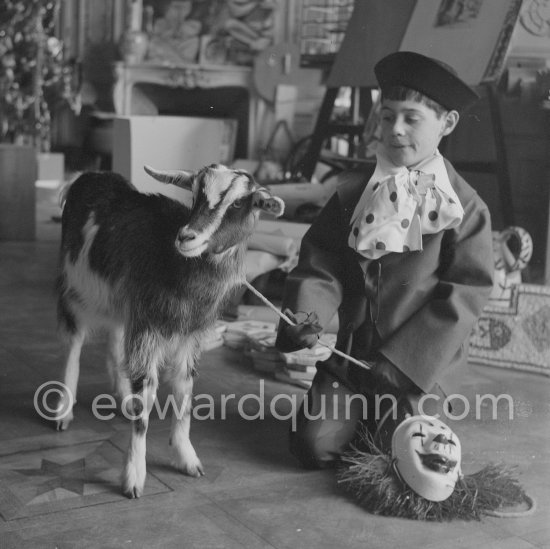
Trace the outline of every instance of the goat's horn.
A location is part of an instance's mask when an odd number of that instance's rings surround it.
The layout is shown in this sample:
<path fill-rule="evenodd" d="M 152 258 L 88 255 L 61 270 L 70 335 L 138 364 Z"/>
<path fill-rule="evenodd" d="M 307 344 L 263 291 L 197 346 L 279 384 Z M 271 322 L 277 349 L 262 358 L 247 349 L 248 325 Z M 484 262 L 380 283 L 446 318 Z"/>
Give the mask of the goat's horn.
<path fill-rule="evenodd" d="M 191 190 L 192 178 L 193 173 L 180 170 L 158 170 L 146 165 L 144 167 L 145 172 L 155 179 L 161 182 L 175 185 L 179 187 Z"/>

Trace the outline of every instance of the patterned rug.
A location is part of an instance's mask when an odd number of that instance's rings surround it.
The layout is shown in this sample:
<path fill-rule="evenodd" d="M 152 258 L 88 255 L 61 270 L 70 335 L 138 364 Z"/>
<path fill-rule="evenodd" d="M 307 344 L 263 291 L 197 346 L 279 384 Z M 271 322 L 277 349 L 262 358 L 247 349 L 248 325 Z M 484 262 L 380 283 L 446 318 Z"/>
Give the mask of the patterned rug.
<path fill-rule="evenodd" d="M 471 335 L 470 342 L 470 362 L 481 364 L 534 372 L 550 376 L 550 287 L 541 285 L 517 284 L 500 301 L 492 300 L 483 313 Z"/>

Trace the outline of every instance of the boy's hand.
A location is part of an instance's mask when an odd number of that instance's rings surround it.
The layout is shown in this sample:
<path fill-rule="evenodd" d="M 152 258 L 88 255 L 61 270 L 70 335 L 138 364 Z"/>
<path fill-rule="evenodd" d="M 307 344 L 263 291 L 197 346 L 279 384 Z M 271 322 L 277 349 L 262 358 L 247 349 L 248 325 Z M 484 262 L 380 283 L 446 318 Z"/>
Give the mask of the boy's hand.
<path fill-rule="evenodd" d="M 319 323 L 318 317 L 315 312 L 306 313 L 302 312 L 293 313 L 288 309 L 283 312 L 290 319 L 295 322 L 295 326 L 287 325 L 283 329 L 288 339 L 300 349 L 313 347 L 317 344 L 322 327 Z"/>
<path fill-rule="evenodd" d="M 415 388 L 415 384 L 390 361 L 385 356 L 380 353 L 378 353 L 373 370 L 373 374 L 375 378 L 401 391 L 409 391 Z"/>

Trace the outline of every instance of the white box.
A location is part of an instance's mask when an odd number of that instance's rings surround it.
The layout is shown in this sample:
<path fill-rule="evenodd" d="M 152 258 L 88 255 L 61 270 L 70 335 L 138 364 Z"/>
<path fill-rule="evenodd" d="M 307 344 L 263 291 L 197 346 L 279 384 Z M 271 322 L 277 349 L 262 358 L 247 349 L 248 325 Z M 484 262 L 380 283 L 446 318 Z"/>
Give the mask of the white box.
<path fill-rule="evenodd" d="M 64 180 L 64 154 L 60 153 L 43 153 L 39 152 L 37 155 L 37 164 L 38 170 L 37 177 L 38 181 L 44 182 L 44 186 L 49 186 L 47 185 L 58 187 Z"/>
<path fill-rule="evenodd" d="M 237 127 L 237 121 L 233 119 L 226 119 L 195 117 L 157 116 L 115 117 L 113 127 L 113 160 L 112 169 L 127 178 L 137 186 L 148 185 L 152 178 L 144 172 L 143 166 L 147 164 L 156 169 L 163 170 L 173 170 L 180 169 L 193 171 L 214 163 L 230 164 L 233 160 Z"/>

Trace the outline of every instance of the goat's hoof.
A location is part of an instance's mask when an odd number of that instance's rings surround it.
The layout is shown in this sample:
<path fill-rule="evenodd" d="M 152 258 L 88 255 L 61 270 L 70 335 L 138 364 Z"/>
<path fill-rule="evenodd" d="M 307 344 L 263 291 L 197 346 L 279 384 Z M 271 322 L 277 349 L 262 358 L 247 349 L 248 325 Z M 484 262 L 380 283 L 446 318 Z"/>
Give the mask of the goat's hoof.
<path fill-rule="evenodd" d="M 127 483 L 123 483 L 122 488 L 122 493 L 130 499 L 136 499 L 140 498 L 143 494 L 144 490 L 144 486 L 142 485 L 140 486 L 136 484 Z"/>
<path fill-rule="evenodd" d="M 176 463 L 175 465 L 176 469 L 187 475 L 195 478 L 199 478 L 205 475 L 204 469 L 199 459 L 195 458 L 194 460 L 188 463 Z"/>
<path fill-rule="evenodd" d="M 72 413 L 72 412 L 62 418 L 58 419 L 55 420 L 56 430 L 59 431 L 63 431 L 67 430 L 74 417 Z"/>
<path fill-rule="evenodd" d="M 133 487 L 123 488 L 123 494 L 130 499 L 137 499 L 141 497 L 143 493 L 143 488 L 139 488 L 136 486 Z"/>
<path fill-rule="evenodd" d="M 194 476 L 198 478 L 206 475 L 203 467 L 199 460 L 198 466 L 196 468 L 196 474 L 192 476 Z"/>
<path fill-rule="evenodd" d="M 122 478 L 122 491 L 124 495 L 131 499 L 137 499 L 143 495 L 146 475 L 145 463 L 138 464 L 132 463 L 128 463 L 125 467 Z"/>

